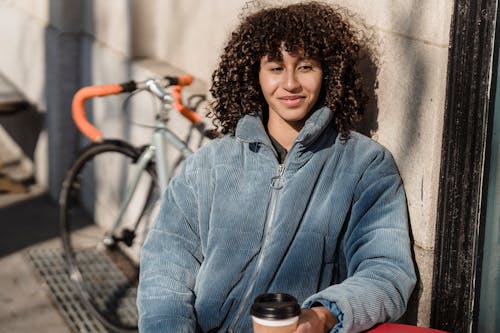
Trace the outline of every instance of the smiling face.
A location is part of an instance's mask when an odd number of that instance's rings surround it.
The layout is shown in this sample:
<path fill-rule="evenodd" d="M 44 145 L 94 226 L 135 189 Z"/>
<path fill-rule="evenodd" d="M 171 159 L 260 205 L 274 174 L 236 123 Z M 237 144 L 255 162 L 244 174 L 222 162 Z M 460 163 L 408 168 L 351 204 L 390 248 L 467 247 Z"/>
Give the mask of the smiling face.
<path fill-rule="evenodd" d="M 262 57 L 260 64 L 259 77 L 259 81 L 262 92 L 269 108 L 269 115 L 267 127 L 272 136 L 276 137 L 275 132 L 280 131 L 291 131 L 297 134 L 303 126 L 311 110 L 316 103 L 320 94 L 323 74 L 320 63 L 316 60 L 304 57 L 300 54 L 292 54 L 282 50 L 282 59 L 271 59 L 267 56 Z"/>

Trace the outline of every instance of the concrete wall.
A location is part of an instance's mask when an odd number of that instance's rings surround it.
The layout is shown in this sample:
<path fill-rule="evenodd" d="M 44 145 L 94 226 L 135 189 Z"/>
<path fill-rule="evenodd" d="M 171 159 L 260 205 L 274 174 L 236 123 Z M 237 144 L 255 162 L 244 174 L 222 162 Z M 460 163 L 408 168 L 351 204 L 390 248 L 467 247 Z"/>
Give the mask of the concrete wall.
<path fill-rule="evenodd" d="M 72 93 L 82 84 L 118 82 L 131 78 L 140 79 L 152 74 L 190 72 L 198 79 L 198 85 L 192 90 L 206 92 L 210 77 L 227 36 L 236 23 L 238 14 L 245 4 L 244 0 L 214 0 L 210 1 L 190 0 L 119 0 L 107 1 L 85 0 L 0 0 L 0 41 L 3 50 L 0 56 L 0 73 L 8 77 L 46 116 L 46 132 L 41 136 L 37 157 L 38 177 L 56 197 L 65 169 L 83 140 L 77 135 L 69 117 L 69 104 Z M 379 86 L 370 111 L 372 136 L 391 150 L 396 158 L 407 190 L 416 259 L 422 280 L 412 308 L 418 310 L 407 317 L 412 321 L 416 316 L 420 325 L 428 325 L 429 321 L 437 198 L 449 31 L 453 0 L 383 0 L 367 2 L 363 0 L 329 0 L 350 9 L 361 17 L 375 34 L 380 56 Z M 93 106 L 94 118 L 109 132 L 123 134 L 119 124 L 107 121 L 102 115 L 110 102 L 100 101 Z M 134 140 L 141 141 L 145 134 L 138 131 L 126 134 Z"/>

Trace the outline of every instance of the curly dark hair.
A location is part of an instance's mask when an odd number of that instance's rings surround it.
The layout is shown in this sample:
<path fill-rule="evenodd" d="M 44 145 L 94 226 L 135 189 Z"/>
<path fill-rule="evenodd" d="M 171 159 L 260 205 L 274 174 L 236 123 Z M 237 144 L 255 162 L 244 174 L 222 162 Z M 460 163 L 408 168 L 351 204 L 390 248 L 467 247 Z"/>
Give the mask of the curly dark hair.
<path fill-rule="evenodd" d="M 267 104 L 261 91 L 258 78 L 261 58 L 266 55 L 273 59 L 282 59 L 281 51 L 283 49 L 292 54 L 300 54 L 318 60 L 322 67 L 323 75 L 322 90 L 316 106 L 327 105 L 334 113 L 334 124 L 343 137 L 347 136 L 361 116 L 368 100 L 367 94 L 364 90 L 362 78 L 356 65 L 363 49 L 365 57 L 369 48 L 359 29 L 355 29 L 346 16 L 348 11 L 324 3 L 314 2 L 292 4 L 284 7 L 274 7 L 260 10 L 255 13 L 248 14 L 232 34 L 221 56 L 218 67 L 212 75 L 212 85 L 210 89 L 213 98 L 208 116 L 212 118 L 215 126 L 223 134 L 234 134 L 238 120 L 246 114 L 252 114 L 267 119 Z"/>

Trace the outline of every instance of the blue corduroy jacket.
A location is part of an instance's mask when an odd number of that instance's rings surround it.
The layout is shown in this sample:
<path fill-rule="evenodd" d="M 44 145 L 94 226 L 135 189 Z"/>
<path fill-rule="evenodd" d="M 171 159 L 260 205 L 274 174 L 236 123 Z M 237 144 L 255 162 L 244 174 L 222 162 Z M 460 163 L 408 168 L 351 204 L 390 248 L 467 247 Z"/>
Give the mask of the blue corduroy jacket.
<path fill-rule="evenodd" d="M 331 332 L 357 332 L 368 328 L 379 322 L 398 319 L 403 313 L 416 281 L 410 246 L 406 200 L 401 179 L 391 154 L 375 141 L 354 132 L 343 141 L 332 125 L 332 112 L 325 106 L 312 114 L 294 142 L 283 165 L 278 163 L 275 151 L 260 118 L 248 115 L 240 120 L 235 135 L 214 140 L 187 159 L 179 173 L 172 179 L 163 199 L 159 215 L 142 249 L 138 295 L 139 325 L 141 333 L 158 332 L 253 332 L 249 309 L 256 295 L 266 292 L 284 292 L 294 295 L 306 309 L 318 302 L 326 306 L 340 321 Z"/>

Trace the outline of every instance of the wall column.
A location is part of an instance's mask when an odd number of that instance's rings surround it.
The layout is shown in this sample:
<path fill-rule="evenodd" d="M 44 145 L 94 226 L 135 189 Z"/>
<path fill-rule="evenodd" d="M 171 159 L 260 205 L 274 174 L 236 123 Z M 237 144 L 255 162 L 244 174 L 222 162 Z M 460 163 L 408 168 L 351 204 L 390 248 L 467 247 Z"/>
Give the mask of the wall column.
<path fill-rule="evenodd" d="M 48 137 L 48 191 L 52 198 L 57 198 L 66 172 L 74 158 L 77 145 L 78 134 L 71 118 L 71 103 L 72 97 L 80 85 L 80 44 L 82 13 L 80 0 L 60 0 L 56 5 L 54 1 L 49 1 L 50 25 L 45 32 L 46 46 L 46 85 L 47 116 L 46 125 Z"/>

